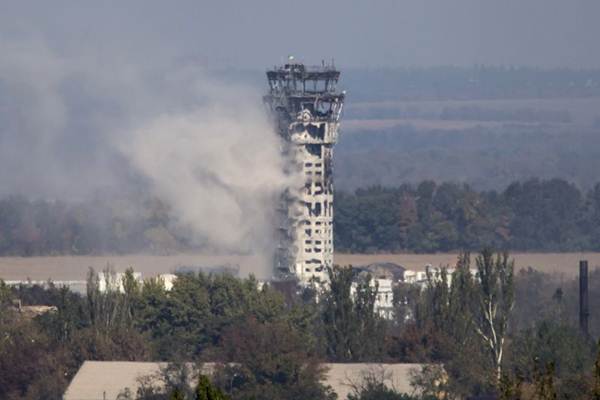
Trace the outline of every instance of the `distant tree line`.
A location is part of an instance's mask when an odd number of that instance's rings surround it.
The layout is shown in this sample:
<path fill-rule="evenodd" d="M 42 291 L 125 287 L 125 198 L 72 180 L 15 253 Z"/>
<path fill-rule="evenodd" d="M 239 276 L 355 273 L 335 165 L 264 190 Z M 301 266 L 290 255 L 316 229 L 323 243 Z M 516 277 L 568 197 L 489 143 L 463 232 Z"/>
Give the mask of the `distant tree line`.
<path fill-rule="evenodd" d="M 600 395 L 600 353 L 596 341 L 600 334 L 600 269 L 590 273 L 590 333 L 588 337 L 577 329 L 577 281 L 532 270 L 514 271 L 510 255 L 485 249 L 472 260 L 468 253 L 460 253 L 452 274 L 443 266 L 439 273 L 429 273 L 425 288 L 402 283 L 394 290 L 395 319 L 383 321 L 374 310 L 377 286 L 351 268 L 336 267 L 328 271 L 332 284 L 317 297 L 314 287 L 299 288 L 292 282 L 260 286 L 254 278 L 240 279 L 229 275 L 181 274 L 169 292 L 158 278 L 138 283 L 130 270 L 123 278 L 123 292 L 111 283 L 106 291 L 100 291 L 96 274 L 90 270 L 87 295 L 82 296 L 60 287 L 20 286 L 11 288 L 0 282 L 0 399 L 60 399 L 65 388 L 84 360 L 171 361 L 154 382 L 146 380 L 136 393 L 124 393 L 119 399 L 157 400 L 178 399 L 302 399 L 334 400 L 336 395 L 322 383 L 325 362 L 428 363 L 412 380 L 421 394 L 400 394 L 383 385 L 382 378 L 374 375 L 353 387 L 352 400 L 386 399 L 401 400 L 461 399 L 473 395 L 495 395 L 504 400 L 531 400 L 561 398 L 588 400 Z M 190 388 L 185 365 L 198 364 L 208 361 L 219 362 L 210 380 L 201 376 Z M 32 318 L 20 313 L 14 302 L 19 299 L 23 305 L 37 304 L 54 305 L 56 310 Z M 357 293 L 352 296 L 352 281 Z M 157 379 L 165 384 L 156 387 Z"/>
<path fill-rule="evenodd" d="M 406 184 L 396 188 L 373 187 L 368 189 L 358 189 L 354 193 L 338 192 L 335 198 L 334 240 L 337 251 L 362 253 L 411 251 L 418 252 L 434 252 L 461 249 L 476 249 L 487 245 L 514 250 L 561 251 L 600 250 L 600 183 L 586 193 L 566 181 L 558 179 L 546 180 L 533 179 L 523 182 L 515 182 L 502 191 L 476 191 L 467 185 L 454 183 L 437 184 L 432 181 L 424 181 L 417 185 Z"/>
<path fill-rule="evenodd" d="M 373 187 L 352 192 L 338 191 L 335 197 L 334 239 L 337 251 L 362 253 L 383 252 L 432 252 L 482 248 L 487 245 L 514 250 L 559 251 L 600 250 L 600 183 L 585 193 L 566 181 L 558 179 L 544 180 L 533 179 L 523 182 L 514 182 L 502 191 L 477 191 L 465 184 L 424 181 L 416 185 L 405 184 L 395 188 Z M 98 199 L 77 203 L 39 200 L 33 201 L 20 196 L 0 199 L 0 256 L 80 255 L 88 254 L 150 252 L 167 254 L 195 248 L 185 230 L 172 223 L 168 207 L 156 199 L 143 199 L 135 201 L 114 199 Z"/>
<path fill-rule="evenodd" d="M 22 196 L 12 196 L 0 200 L 0 256 L 32 256 L 69 254 L 76 255 L 106 253 L 128 253 L 148 250 L 160 253 L 166 253 L 190 246 L 185 235 L 171 225 L 167 207 L 159 200 L 141 196 L 134 200 L 126 198 L 96 196 L 86 201 L 74 202 L 67 202 L 59 200 L 32 200 Z"/>

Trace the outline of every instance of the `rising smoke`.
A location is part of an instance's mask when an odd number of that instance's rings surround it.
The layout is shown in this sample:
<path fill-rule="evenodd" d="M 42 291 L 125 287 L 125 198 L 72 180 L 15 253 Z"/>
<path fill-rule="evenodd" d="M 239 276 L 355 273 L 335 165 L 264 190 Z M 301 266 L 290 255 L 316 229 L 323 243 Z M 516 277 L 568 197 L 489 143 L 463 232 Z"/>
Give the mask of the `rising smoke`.
<path fill-rule="evenodd" d="M 98 191 L 114 193 L 131 191 L 132 186 L 140 187 L 169 206 L 172 223 L 188 229 L 193 243 L 213 252 L 270 254 L 272 242 L 274 204 L 279 193 L 292 182 L 283 174 L 278 139 L 265 114 L 259 91 L 239 84 L 224 83 L 192 65 L 176 68 L 142 67 L 123 57 L 100 60 L 89 54 L 64 54 L 51 50 L 45 43 L 35 40 L 0 41 L 0 187 L 0 196 L 20 194 L 30 197 L 71 201 L 85 198 Z M 263 276 L 265 271 L 253 271 Z"/>
<path fill-rule="evenodd" d="M 206 242 L 220 250 L 247 252 L 257 248 L 266 249 L 272 245 L 273 217 L 272 213 L 279 194 L 291 181 L 284 175 L 277 139 L 260 105 L 260 99 L 241 88 L 234 92 L 211 80 L 202 80 L 197 86 L 197 92 L 202 94 L 206 102 L 187 111 L 162 114 L 138 127 L 120 147 L 135 168 L 149 179 L 151 188 L 157 196 L 171 205 L 178 221 L 193 228 L 196 242 Z"/>

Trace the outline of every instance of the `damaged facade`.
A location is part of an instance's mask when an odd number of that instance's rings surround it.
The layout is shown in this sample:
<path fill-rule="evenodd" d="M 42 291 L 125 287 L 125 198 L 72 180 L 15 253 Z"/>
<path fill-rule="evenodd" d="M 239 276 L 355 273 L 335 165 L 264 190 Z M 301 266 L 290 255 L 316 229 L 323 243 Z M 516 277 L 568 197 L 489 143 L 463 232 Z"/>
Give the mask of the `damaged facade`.
<path fill-rule="evenodd" d="M 282 196 L 278 210 L 279 222 L 278 230 L 279 241 L 275 259 L 276 274 L 281 278 L 296 278 L 301 282 L 306 283 L 312 280 L 327 281 L 326 267 L 333 266 L 333 187 L 332 164 L 333 148 L 338 138 L 339 122 L 344 100 L 344 92 L 338 92 L 337 88 L 340 72 L 332 65 L 323 64 L 317 67 L 309 67 L 290 58 L 289 63 L 266 72 L 270 89 L 264 99 L 276 121 L 277 130 L 282 139 L 282 151 L 287 163 L 287 172 L 291 174 L 298 173 L 302 176 L 304 185 L 298 188 L 288 190 Z"/>

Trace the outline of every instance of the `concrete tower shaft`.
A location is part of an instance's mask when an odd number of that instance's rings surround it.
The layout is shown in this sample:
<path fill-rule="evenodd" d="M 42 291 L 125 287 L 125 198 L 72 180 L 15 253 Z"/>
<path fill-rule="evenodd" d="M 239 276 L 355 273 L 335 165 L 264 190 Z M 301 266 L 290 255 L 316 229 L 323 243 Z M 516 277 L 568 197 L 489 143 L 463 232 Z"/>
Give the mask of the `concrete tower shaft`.
<path fill-rule="evenodd" d="M 312 280 L 323 281 L 327 279 L 326 267 L 333 266 L 333 187 L 332 164 L 333 148 L 338 139 L 339 123 L 345 94 L 336 91 L 340 73 L 331 64 L 312 68 L 290 60 L 289 64 L 266 71 L 270 89 L 264 99 L 274 117 L 278 132 L 282 139 L 282 151 L 287 161 L 288 173 L 300 173 L 304 181 L 304 186 L 289 190 L 282 195 L 279 210 L 279 240 L 275 263 L 276 273 L 281 277 L 294 277 L 305 283 Z"/>

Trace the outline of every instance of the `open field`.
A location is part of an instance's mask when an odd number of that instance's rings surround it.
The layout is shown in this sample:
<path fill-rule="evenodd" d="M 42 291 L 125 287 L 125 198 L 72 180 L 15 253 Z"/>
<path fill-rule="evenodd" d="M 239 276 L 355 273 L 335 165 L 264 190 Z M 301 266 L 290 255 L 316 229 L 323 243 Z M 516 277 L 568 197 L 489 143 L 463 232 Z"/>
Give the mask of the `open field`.
<path fill-rule="evenodd" d="M 252 272 L 258 277 L 265 276 L 266 271 L 264 258 L 259 256 L 240 256 L 236 255 L 228 256 L 196 254 L 182 254 L 163 256 L 139 254 L 135 255 L 78 256 L 19 257 L 0 257 L 0 278 L 7 280 L 18 280 L 22 279 L 43 280 L 49 279 L 56 280 L 84 280 L 90 267 L 98 271 L 102 270 L 109 266 L 116 271 L 123 271 L 130 267 L 139 272 L 145 277 L 154 276 L 163 273 L 173 272 L 180 268 L 212 267 L 225 265 L 240 266 L 240 275 L 247 275 Z"/>
<path fill-rule="evenodd" d="M 501 127 L 511 122 L 509 121 L 485 121 L 463 120 L 445 120 L 427 119 L 397 118 L 391 119 L 356 119 L 344 120 L 343 125 L 344 133 L 366 132 L 384 130 L 396 127 L 400 125 L 407 125 L 419 130 L 439 130 L 444 131 L 465 130 L 469 130 L 480 127 L 485 128 L 494 128 Z M 536 127 L 542 125 L 536 122 L 530 123 L 519 122 L 518 125 L 526 127 Z M 553 126 L 557 126 L 562 125 L 566 126 L 569 124 L 564 124 L 554 123 Z"/>
<path fill-rule="evenodd" d="M 266 264 L 262 257 L 254 256 L 222 256 L 195 254 L 181 254 L 166 256 L 142 255 L 108 256 L 65 256 L 43 257 L 0 257 L 0 278 L 7 280 L 44 280 L 48 279 L 59 280 L 84 280 L 89 267 L 100 270 L 110 265 L 117 271 L 122 271 L 130 267 L 148 277 L 163 273 L 172 272 L 181 267 L 212 267 L 225 264 L 239 265 L 241 275 L 253 273 L 259 277 L 265 276 Z M 592 269 L 600 265 L 600 253 L 513 253 L 517 269 L 531 266 L 544 272 L 564 274 L 566 278 L 577 275 L 579 259 L 587 259 Z M 336 254 L 335 263 L 343 265 L 362 265 L 378 262 L 393 262 L 414 270 L 423 270 L 428 263 L 434 266 L 445 265 L 453 265 L 456 260 L 456 253 L 431 254 Z"/>
<path fill-rule="evenodd" d="M 515 270 L 523 268 L 532 267 L 543 272 L 564 274 L 567 277 L 572 277 L 578 274 L 578 265 L 580 260 L 588 260 L 590 268 L 593 269 L 600 266 L 600 253 L 586 253 L 577 252 L 573 253 L 511 253 L 511 257 L 515 259 Z M 408 269 L 417 270 L 423 270 L 428 263 L 433 266 L 448 265 L 453 266 L 457 258 L 457 253 L 439 253 L 435 254 L 337 254 L 335 260 L 336 263 L 343 265 L 363 265 L 375 262 L 392 262 L 403 266 Z M 472 257 L 474 267 L 474 254 Z"/>
<path fill-rule="evenodd" d="M 430 100 L 363 102 L 349 103 L 346 108 L 346 113 L 350 115 L 371 110 L 387 110 L 391 113 L 396 112 L 411 115 L 417 111 L 421 114 L 428 115 L 435 120 L 445 108 L 478 107 L 484 109 L 505 110 L 526 109 L 556 111 L 567 111 L 572 118 L 572 122 L 576 124 L 591 125 L 600 115 L 600 98 L 595 97 L 587 98 L 539 98 L 523 99 L 465 100 Z"/>

